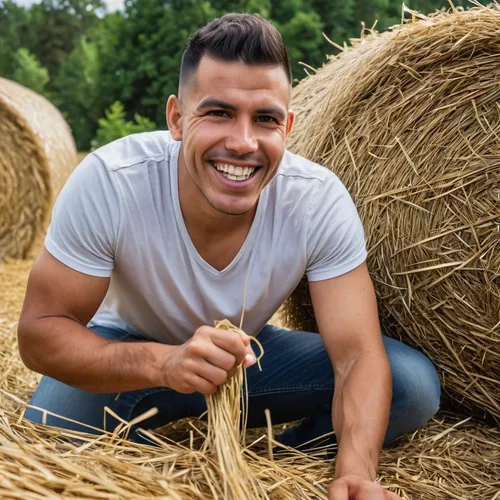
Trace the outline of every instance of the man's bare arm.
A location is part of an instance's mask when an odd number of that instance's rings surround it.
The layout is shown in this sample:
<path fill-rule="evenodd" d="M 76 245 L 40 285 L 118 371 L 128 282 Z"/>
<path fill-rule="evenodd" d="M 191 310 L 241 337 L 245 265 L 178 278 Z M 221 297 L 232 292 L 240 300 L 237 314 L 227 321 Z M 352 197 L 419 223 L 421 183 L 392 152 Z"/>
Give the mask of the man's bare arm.
<path fill-rule="evenodd" d="M 131 343 L 111 341 L 96 334 L 86 327 L 104 298 L 111 279 L 91 276 L 78 272 L 62 264 L 43 247 L 31 270 L 18 328 L 18 338 L 21 357 L 28 368 L 78 388 L 98 392 L 118 392 L 155 386 L 161 379 L 158 372 L 158 352 L 170 347 L 146 342 Z"/>
<path fill-rule="evenodd" d="M 80 273 L 64 265 L 43 248 L 35 262 L 30 275 L 18 329 L 19 348 L 22 359 L 28 368 L 61 381 L 74 387 L 94 392 L 121 392 L 159 386 L 169 387 L 181 393 L 201 392 L 205 394 L 214 393 L 235 371 L 234 366 L 242 363 L 246 368 L 256 362 L 251 350 L 249 337 L 204 326 L 199 327 L 185 344 L 171 346 L 155 342 L 124 342 L 108 340 L 96 334 L 86 327 L 104 298 L 109 286 L 109 278 L 94 277 Z"/>
<path fill-rule="evenodd" d="M 375 295 L 366 264 L 363 264 L 354 270 L 342 276 L 333 279 L 310 283 L 311 296 L 320 332 L 334 368 L 335 388 L 332 412 L 333 426 L 339 442 L 339 450 L 336 469 L 336 477 L 357 476 L 371 481 L 375 479 L 379 456 L 387 428 L 392 390 L 390 367 L 381 336 Z"/>

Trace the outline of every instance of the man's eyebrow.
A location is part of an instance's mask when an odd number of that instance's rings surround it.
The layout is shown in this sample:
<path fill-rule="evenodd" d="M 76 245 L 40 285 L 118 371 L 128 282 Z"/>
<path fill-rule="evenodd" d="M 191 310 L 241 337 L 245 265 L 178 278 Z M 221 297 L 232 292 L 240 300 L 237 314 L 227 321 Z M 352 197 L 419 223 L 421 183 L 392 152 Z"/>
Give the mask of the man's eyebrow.
<path fill-rule="evenodd" d="M 237 111 L 237 108 L 233 105 L 225 102 L 218 99 L 212 98 L 208 98 L 200 103 L 197 108 L 199 110 L 210 108 L 216 108 L 225 109 L 233 111 Z"/>

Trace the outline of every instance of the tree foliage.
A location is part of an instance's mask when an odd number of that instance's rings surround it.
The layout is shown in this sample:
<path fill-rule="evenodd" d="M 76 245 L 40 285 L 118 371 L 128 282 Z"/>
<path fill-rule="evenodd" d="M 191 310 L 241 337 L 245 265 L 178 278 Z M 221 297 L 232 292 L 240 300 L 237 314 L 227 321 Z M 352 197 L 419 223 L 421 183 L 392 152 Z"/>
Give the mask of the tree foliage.
<path fill-rule="evenodd" d="M 156 124 L 150 120 L 137 114 L 134 117 L 134 121 L 130 121 L 126 120 L 124 107 L 121 102 L 117 101 L 111 105 L 109 109 L 105 111 L 105 117 L 98 120 L 99 127 L 95 138 L 91 143 L 93 150 L 112 141 L 133 133 L 152 131 L 156 129 Z"/>
<path fill-rule="evenodd" d="M 30 27 L 30 12 L 10 0 L 0 2 L 0 75 L 10 77 L 14 71 L 16 54 L 19 49 L 24 47 L 29 50 L 32 46 L 29 25 Z"/>
<path fill-rule="evenodd" d="M 125 21 L 120 25 L 115 42 L 116 50 L 103 51 L 102 57 L 103 65 L 107 70 L 106 83 L 106 92 L 122 102 L 130 114 L 137 113 L 148 117 L 162 124 L 165 123 L 165 103 L 169 96 L 177 92 L 179 63 L 189 37 L 194 31 L 215 17 L 216 12 L 207 0 L 172 0 L 165 2 L 146 0 L 126 0 L 125 5 Z"/>
<path fill-rule="evenodd" d="M 305 66 L 319 67 L 325 60 L 325 55 L 336 52 L 322 34 L 340 44 L 349 39 L 360 35 L 363 21 L 369 29 L 377 20 L 377 29 L 382 30 L 401 21 L 402 0 L 126 0 L 123 12 L 107 13 L 104 0 L 44 0 L 27 8 L 18 5 L 12 0 L 0 0 L 0 76 L 16 80 L 42 94 L 48 95 L 64 114 L 71 127 L 79 149 L 88 149 L 93 138 L 98 134 L 97 142 L 102 142 L 104 136 L 111 137 L 110 130 L 128 131 L 142 123 L 147 129 L 155 121 L 159 128 L 165 128 L 165 104 L 169 96 L 177 92 L 180 59 L 191 34 L 212 19 L 228 12 L 248 12 L 257 13 L 272 21 L 281 31 L 291 57 L 295 81 L 305 76 Z M 404 0 L 408 7 L 426 13 L 449 7 L 448 0 Z M 111 105 L 105 126 L 97 121 Z M 469 7 L 467 0 L 453 0 L 456 6 Z M 135 116 L 147 118 L 146 122 L 133 122 Z M 123 107 L 116 105 L 119 100 Z"/>
<path fill-rule="evenodd" d="M 55 103 L 63 113 L 74 134 L 78 149 L 86 149 L 95 135 L 98 124 L 98 120 L 102 115 L 103 108 L 100 96 L 100 77 L 101 71 L 100 60 L 97 43 L 89 41 L 86 37 L 82 37 L 73 50 L 63 61 L 57 76 L 54 81 L 55 95 L 54 99 Z"/>
<path fill-rule="evenodd" d="M 19 48 L 14 55 L 14 68 L 12 78 L 15 81 L 29 88 L 42 95 L 46 95 L 47 92 L 46 87 L 50 79 L 47 69 L 43 67 L 34 55 L 29 52 L 26 48 Z"/>

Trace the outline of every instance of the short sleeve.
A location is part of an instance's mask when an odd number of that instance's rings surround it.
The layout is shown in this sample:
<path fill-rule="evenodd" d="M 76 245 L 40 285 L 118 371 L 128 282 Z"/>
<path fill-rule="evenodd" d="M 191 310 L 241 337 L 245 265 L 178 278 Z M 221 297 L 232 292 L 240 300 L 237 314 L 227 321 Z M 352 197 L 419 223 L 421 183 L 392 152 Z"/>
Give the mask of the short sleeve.
<path fill-rule="evenodd" d="M 366 260 L 367 254 L 363 227 L 355 205 L 347 190 L 335 174 L 329 173 L 316 191 L 310 211 L 307 232 L 307 263 L 306 274 L 309 281 L 319 281 L 336 277 L 353 270 Z"/>
<path fill-rule="evenodd" d="M 54 257 L 67 266 L 85 274 L 101 277 L 110 277 L 114 266 L 114 259 L 119 223 L 119 200 L 111 177 L 113 173 L 107 169 L 96 155 L 90 153 L 73 171 L 59 195 L 54 205 L 51 221 L 45 241 L 45 247 Z"/>

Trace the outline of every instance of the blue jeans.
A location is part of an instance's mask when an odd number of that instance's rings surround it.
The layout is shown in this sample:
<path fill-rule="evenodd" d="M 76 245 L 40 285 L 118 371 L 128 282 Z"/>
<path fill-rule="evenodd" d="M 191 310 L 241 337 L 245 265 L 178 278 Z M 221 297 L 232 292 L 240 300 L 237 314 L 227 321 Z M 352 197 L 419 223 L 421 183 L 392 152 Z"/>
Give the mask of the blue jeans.
<path fill-rule="evenodd" d="M 285 330 L 268 324 L 257 336 L 266 351 L 261 361 L 262 373 L 255 365 L 247 370 L 249 397 L 248 428 L 264 427 L 266 423 L 264 409 L 270 409 L 273 425 L 303 419 L 300 425 L 288 428 L 278 439 L 285 445 L 296 447 L 332 431 L 331 409 L 334 387 L 333 368 L 319 334 Z M 44 375 L 30 402 L 34 406 L 99 429 L 104 429 L 104 406 L 108 407 L 127 422 L 154 407 L 158 408 L 158 414 L 139 424 L 143 428 L 155 428 L 184 417 L 200 416 L 206 409 L 205 398 L 201 393 L 182 394 L 168 388 L 161 387 L 125 392 L 118 394 L 89 392 L 71 387 Z M 440 400 L 440 385 L 438 375 L 431 361 L 421 353 L 394 339 L 384 336 L 384 342 L 392 370 L 393 392 L 389 424 L 385 439 L 385 445 L 406 433 L 412 432 L 424 425 L 438 411 Z M 92 433 L 87 427 L 50 415 L 44 420 L 41 410 L 28 408 L 24 417 L 33 422 Z M 122 331 L 103 327 L 93 327 L 94 332 L 108 339 L 130 341 L 145 340 Z M 119 422 L 108 414 L 106 418 L 106 431 L 112 431 Z M 141 442 L 146 442 L 134 428 L 128 438 Z"/>

